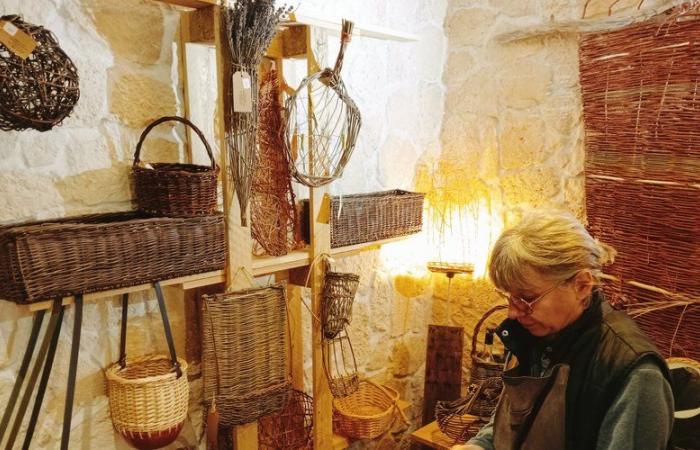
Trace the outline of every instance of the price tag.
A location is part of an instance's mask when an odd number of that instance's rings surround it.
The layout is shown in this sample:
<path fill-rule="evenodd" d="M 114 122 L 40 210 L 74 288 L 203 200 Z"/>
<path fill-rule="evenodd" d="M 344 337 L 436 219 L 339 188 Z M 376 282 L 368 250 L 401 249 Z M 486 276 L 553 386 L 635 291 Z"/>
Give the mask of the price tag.
<path fill-rule="evenodd" d="M 11 22 L 7 21 L 0 21 L 0 43 L 2 44 L 16 55 L 23 59 L 27 59 L 36 47 L 37 43 L 31 36 L 20 29 Z"/>
<path fill-rule="evenodd" d="M 238 71 L 233 74 L 232 80 L 233 88 L 233 106 L 234 112 L 252 112 L 252 100 L 251 77 L 246 71 Z"/>

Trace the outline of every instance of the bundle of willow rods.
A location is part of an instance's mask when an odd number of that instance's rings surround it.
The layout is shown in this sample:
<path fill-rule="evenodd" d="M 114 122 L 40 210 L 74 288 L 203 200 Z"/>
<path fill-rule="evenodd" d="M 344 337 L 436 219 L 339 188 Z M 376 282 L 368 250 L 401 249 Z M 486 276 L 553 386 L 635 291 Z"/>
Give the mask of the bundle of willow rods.
<path fill-rule="evenodd" d="M 274 35 L 281 18 L 291 10 L 285 6 L 275 9 L 274 0 L 237 0 L 234 4 L 225 10 L 226 30 L 233 72 L 244 72 L 249 74 L 252 100 L 252 112 L 235 112 L 233 102 L 229 102 L 226 139 L 230 174 L 239 203 L 241 212 L 241 225 L 247 226 L 246 216 L 252 185 L 253 176 L 257 161 L 256 145 L 258 81 L 258 67 Z"/>

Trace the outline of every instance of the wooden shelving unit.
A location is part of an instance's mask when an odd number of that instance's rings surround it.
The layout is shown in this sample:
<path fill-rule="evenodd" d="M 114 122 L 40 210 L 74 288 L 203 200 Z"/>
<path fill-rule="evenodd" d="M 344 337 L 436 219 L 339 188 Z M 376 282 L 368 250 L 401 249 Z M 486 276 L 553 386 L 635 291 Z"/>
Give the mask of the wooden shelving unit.
<path fill-rule="evenodd" d="M 331 249 L 329 224 L 311 220 L 311 241 L 309 247 L 280 257 L 252 257 L 252 241 L 249 228 L 240 226 L 238 202 L 230 196 L 231 188 L 223 150 L 220 163 L 224 189 L 224 199 L 225 211 L 229 255 L 226 269 L 160 281 L 161 286 L 180 289 L 190 294 L 183 297 L 191 301 L 195 289 L 224 283 L 229 291 L 251 286 L 252 277 L 272 275 L 278 280 L 289 280 L 288 288 L 290 323 L 301 326 L 301 295 L 299 286 L 295 286 L 290 271 L 306 267 L 312 294 L 312 311 L 320 316 L 323 281 L 323 264 L 311 264 L 320 254 L 329 254 L 334 257 L 347 256 L 403 239 L 398 238 Z M 224 45 L 223 18 L 219 0 L 154 0 L 186 9 L 181 14 L 180 44 L 193 43 L 214 46 L 216 53 L 218 97 L 216 138 L 221 148 L 225 148 L 226 83 L 230 76 L 230 65 Z M 313 391 L 314 405 L 314 449 L 346 449 L 350 443 L 347 438 L 332 434 L 332 399 L 322 364 L 320 324 L 314 322 L 312 328 Z M 284 22 L 266 54 L 280 65 L 285 58 L 306 58 L 308 73 L 317 70 L 310 43 L 310 25 L 331 30 L 340 29 L 340 23 L 300 16 L 292 16 L 290 21 Z M 303 389 L 303 361 L 301 331 L 291 333 L 299 338 L 292 341 L 291 371 L 294 388 Z M 234 428 L 233 438 L 236 450 L 257 450 L 257 422 Z M 90 301 L 152 289 L 152 282 L 138 285 L 85 294 L 84 301 Z M 413 35 L 377 28 L 364 29 L 355 27 L 356 33 L 364 36 L 402 41 L 415 40 Z M 325 187 L 310 189 L 310 209 L 313 218 L 317 217 L 324 203 L 329 201 Z M 31 312 L 52 309 L 52 299 L 26 305 Z M 186 83 L 187 71 L 186 52 L 182 51 L 179 71 Z M 73 304 L 76 298 L 70 296 L 63 299 L 63 305 Z M 404 411 L 410 406 L 406 401 L 399 401 L 399 405 Z M 185 86 L 185 102 L 190 97 Z"/>

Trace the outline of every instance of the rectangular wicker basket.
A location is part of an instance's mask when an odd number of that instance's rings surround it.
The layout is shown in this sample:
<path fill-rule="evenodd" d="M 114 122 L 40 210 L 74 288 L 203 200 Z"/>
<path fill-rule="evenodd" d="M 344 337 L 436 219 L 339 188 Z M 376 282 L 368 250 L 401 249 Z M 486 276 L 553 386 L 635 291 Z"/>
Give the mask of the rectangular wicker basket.
<path fill-rule="evenodd" d="M 136 285 L 171 278 L 222 269 L 226 259 L 224 217 L 220 214 L 189 218 L 151 218 L 136 212 L 126 212 L 72 217 L 50 221 L 26 223 L 0 227 L 0 298 L 18 303 L 30 303 L 51 298 Z"/>
<path fill-rule="evenodd" d="M 336 248 L 351 245 L 377 241 L 421 232 L 423 210 L 424 194 L 400 190 L 391 190 L 379 192 L 332 197 L 330 214 L 331 236 L 331 247 Z M 302 204 L 302 230 L 304 239 L 309 243 L 309 223 L 310 217 L 308 200 L 304 200 Z"/>

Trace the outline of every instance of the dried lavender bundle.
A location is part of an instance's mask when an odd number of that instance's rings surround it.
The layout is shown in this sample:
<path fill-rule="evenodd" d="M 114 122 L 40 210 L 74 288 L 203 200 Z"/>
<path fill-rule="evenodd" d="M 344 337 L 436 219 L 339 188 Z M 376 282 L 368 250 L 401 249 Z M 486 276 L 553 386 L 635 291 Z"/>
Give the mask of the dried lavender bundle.
<path fill-rule="evenodd" d="M 285 6 L 275 8 L 273 0 L 239 0 L 225 10 L 226 30 L 233 69 L 232 90 L 234 96 L 228 118 L 226 138 L 230 175 L 238 198 L 241 211 L 241 225 L 247 226 L 246 214 L 251 193 L 253 175 L 257 164 L 257 150 L 256 152 L 258 66 L 273 38 L 281 18 L 292 9 Z M 242 103 L 247 106 L 241 108 Z"/>

